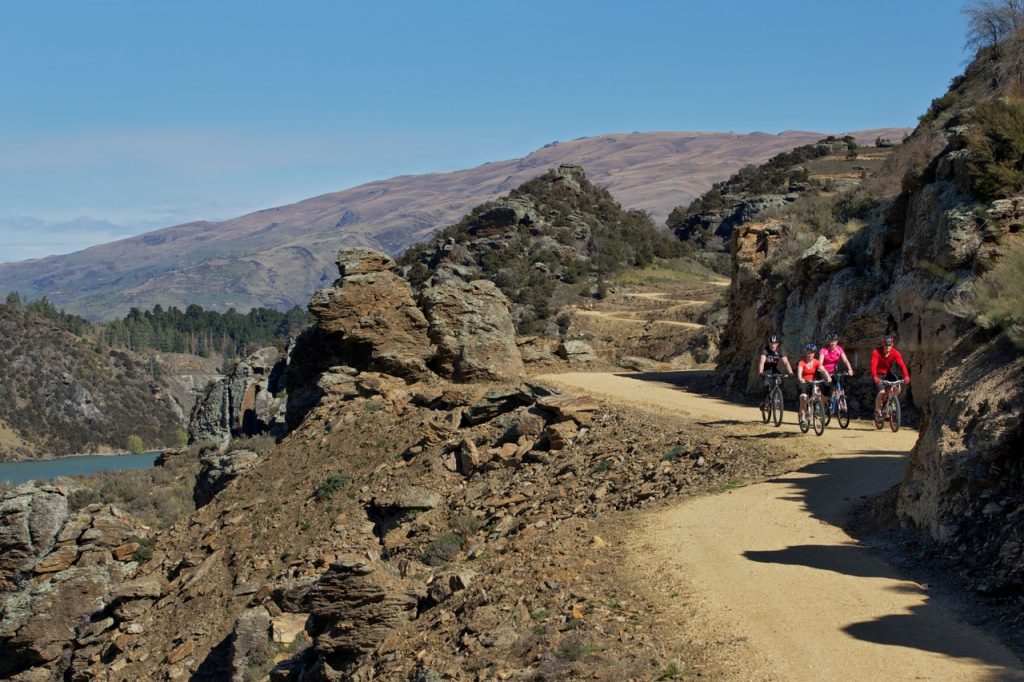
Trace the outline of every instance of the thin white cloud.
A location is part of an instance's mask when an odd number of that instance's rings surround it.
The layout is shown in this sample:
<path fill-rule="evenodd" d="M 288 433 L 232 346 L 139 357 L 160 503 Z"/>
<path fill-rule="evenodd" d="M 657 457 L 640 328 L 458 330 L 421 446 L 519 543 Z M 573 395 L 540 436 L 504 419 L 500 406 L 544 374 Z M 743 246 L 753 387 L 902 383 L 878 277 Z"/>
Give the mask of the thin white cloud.
<path fill-rule="evenodd" d="M 123 225 L 104 220 L 91 218 L 83 216 L 64 221 L 45 220 L 34 216 L 16 215 L 0 215 L 0 262 L 9 262 L 77 251 L 95 245 L 109 242 L 156 228 L 159 224 L 141 224 Z"/>

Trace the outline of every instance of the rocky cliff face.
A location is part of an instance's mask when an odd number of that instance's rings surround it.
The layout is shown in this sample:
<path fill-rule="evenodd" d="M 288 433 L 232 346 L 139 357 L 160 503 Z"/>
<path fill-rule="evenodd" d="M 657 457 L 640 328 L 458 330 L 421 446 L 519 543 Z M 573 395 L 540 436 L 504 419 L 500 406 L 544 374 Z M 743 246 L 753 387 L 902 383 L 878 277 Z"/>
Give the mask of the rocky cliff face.
<path fill-rule="evenodd" d="M 802 226 L 794 215 L 740 224 L 731 234 L 732 280 L 729 321 L 718 364 L 728 387 L 751 394 L 761 391 L 756 375 L 756 354 L 768 333 L 781 333 L 794 362 L 804 342 L 820 340 L 829 329 L 839 331 L 858 375 L 851 384 L 855 411 L 867 418 L 874 391 L 867 373 L 871 351 L 883 333 L 894 334 L 911 370 L 912 393 L 903 397 L 922 411 L 921 435 L 899 494 L 899 516 L 958 552 L 975 577 L 976 584 L 990 590 L 1022 591 L 1024 570 L 1022 546 L 1022 470 L 1018 453 L 1024 428 L 1018 403 L 1021 350 L 997 331 L 982 330 L 964 312 L 963 300 L 978 274 L 1012 250 L 1022 248 L 1019 234 L 1024 200 L 1015 198 L 980 203 L 972 194 L 961 111 L 948 111 L 924 123 L 870 187 L 875 194 L 860 193 L 874 205 L 862 227 L 800 241 Z M 965 93 L 977 94 L 970 77 L 957 85 Z M 841 197 L 831 210 L 842 213 L 844 205 Z M 890 189 L 901 181 L 902 191 Z"/>
<path fill-rule="evenodd" d="M 141 631 L 131 623 L 138 613 L 160 596 L 162 588 L 159 582 L 130 583 L 139 570 L 139 561 L 149 544 L 152 531 L 111 505 L 92 504 L 77 512 L 69 512 L 67 487 L 25 484 L 5 494 L 0 501 L 0 650 L 0 675 L 9 680 L 78 679 L 77 671 L 100 660 L 110 641 L 124 643 Z"/>
<path fill-rule="evenodd" d="M 286 358 L 281 358 L 277 349 L 270 347 L 258 351 L 236 364 L 229 374 L 211 382 L 197 399 L 193 407 L 188 429 L 189 442 L 207 442 L 223 448 L 232 437 L 260 435 L 266 432 L 280 437 L 285 433 L 284 418 L 284 374 L 287 364 Z"/>

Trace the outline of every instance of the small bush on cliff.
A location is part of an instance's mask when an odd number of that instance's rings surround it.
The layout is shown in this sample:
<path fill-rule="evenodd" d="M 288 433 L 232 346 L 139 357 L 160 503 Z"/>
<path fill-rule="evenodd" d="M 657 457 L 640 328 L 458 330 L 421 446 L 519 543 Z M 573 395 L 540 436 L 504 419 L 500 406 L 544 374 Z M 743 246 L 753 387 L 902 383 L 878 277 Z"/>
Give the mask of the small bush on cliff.
<path fill-rule="evenodd" d="M 972 161 L 968 170 L 974 192 L 981 200 L 990 200 L 1012 196 L 1024 192 L 1024 99 L 1018 92 L 1003 97 L 979 103 L 970 120 L 971 126 L 966 136 L 968 149 L 972 152 Z"/>
<path fill-rule="evenodd" d="M 423 560 L 427 565 L 436 566 L 449 562 L 457 556 L 465 542 L 465 538 L 461 534 L 453 532 L 449 532 L 443 534 L 430 543 L 424 550 Z"/>
<path fill-rule="evenodd" d="M 977 279 L 972 287 L 973 307 L 976 322 L 983 327 L 991 329 L 996 328 L 1003 328 L 1018 347 L 1024 348 L 1024 246 L 1018 244 L 1004 255 L 993 268 Z"/>
<path fill-rule="evenodd" d="M 314 492 L 315 499 L 319 502 L 323 502 L 332 498 L 335 493 L 345 487 L 349 481 L 349 477 L 344 473 L 339 472 L 331 475 L 322 483 L 318 486 Z"/>

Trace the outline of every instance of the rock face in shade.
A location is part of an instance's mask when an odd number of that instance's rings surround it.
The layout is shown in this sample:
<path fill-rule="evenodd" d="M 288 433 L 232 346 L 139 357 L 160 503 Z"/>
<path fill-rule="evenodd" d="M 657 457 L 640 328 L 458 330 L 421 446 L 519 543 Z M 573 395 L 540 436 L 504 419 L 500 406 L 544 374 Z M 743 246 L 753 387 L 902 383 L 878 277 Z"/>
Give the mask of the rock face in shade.
<path fill-rule="evenodd" d="M 371 369 L 407 378 L 421 378 L 431 374 L 426 363 L 434 353 L 427 334 L 427 321 L 415 303 L 410 285 L 396 273 L 394 261 L 383 253 L 361 248 L 341 250 L 337 262 L 341 277 L 330 287 L 316 291 L 309 304 L 309 310 L 316 317 L 318 330 L 325 335 L 335 354 L 347 360 L 349 364 L 360 369 Z"/>
<path fill-rule="evenodd" d="M 283 387 L 283 375 L 287 362 L 276 348 L 268 347 L 258 351 L 238 363 L 228 375 L 211 384 L 198 399 L 192 413 L 188 430 L 190 442 L 211 442 L 224 447 L 232 437 L 257 435 L 267 433 L 279 436 L 285 433 L 282 393 Z"/>
<path fill-rule="evenodd" d="M 443 376 L 461 382 L 518 379 L 526 374 L 515 337 L 515 329 L 507 298 L 492 282 L 484 280 L 465 281 L 448 268 L 442 268 L 433 279 L 432 283 L 420 292 L 419 301 L 428 322 L 430 339 L 436 344 L 438 350 L 431 365 Z"/>

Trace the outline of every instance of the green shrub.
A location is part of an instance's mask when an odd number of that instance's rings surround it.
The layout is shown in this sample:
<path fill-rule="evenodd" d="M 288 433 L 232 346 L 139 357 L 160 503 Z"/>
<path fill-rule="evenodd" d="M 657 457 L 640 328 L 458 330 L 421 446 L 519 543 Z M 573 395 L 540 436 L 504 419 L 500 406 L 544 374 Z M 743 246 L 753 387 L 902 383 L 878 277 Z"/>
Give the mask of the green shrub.
<path fill-rule="evenodd" d="M 464 536 L 454 532 L 449 532 L 443 534 L 431 542 L 424 550 L 423 560 L 427 565 L 436 566 L 449 562 L 457 556 L 465 542 Z"/>
<path fill-rule="evenodd" d="M 450 530 L 464 538 L 469 538 L 476 534 L 483 525 L 484 521 L 469 513 L 462 514 L 454 514 L 448 517 L 448 525 Z"/>
<path fill-rule="evenodd" d="M 328 500 L 338 491 L 345 487 L 349 481 L 349 477 L 344 473 L 339 472 L 331 475 L 315 489 L 314 494 L 316 501 L 321 502 Z"/>
<path fill-rule="evenodd" d="M 686 449 L 684 446 L 676 444 L 669 451 L 662 455 L 661 460 L 666 461 L 673 462 L 677 461 L 680 456 L 685 453 Z"/>
<path fill-rule="evenodd" d="M 1024 249 L 1019 244 L 1007 252 L 991 269 L 980 276 L 972 285 L 972 309 L 976 323 L 985 328 L 1002 328 L 1019 347 L 1024 347 Z"/>
<path fill-rule="evenodd" d="M 971 161 L 968 170 L 972 188 L 979 198 L 986 201 L 1012 196 L 1024 191 L 1024 98 L 1014 95 L 1007 96 L 979 103 L 970 119 L 970 126 L 966 135 L 967 147 L 971 152 Z"/>
<path fill-rule="evenodd" d="M 139 454 L 145 451 L 142 439 L 137 434 L 130 434 L 126 440 L 126 447 L 129 452 L 133 454 Z"/>

